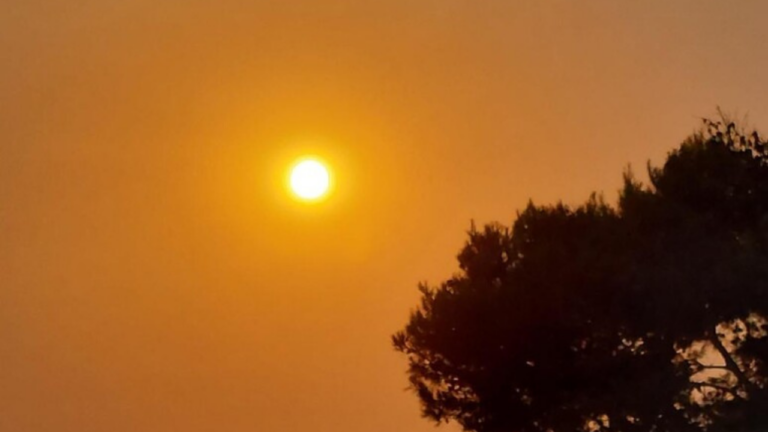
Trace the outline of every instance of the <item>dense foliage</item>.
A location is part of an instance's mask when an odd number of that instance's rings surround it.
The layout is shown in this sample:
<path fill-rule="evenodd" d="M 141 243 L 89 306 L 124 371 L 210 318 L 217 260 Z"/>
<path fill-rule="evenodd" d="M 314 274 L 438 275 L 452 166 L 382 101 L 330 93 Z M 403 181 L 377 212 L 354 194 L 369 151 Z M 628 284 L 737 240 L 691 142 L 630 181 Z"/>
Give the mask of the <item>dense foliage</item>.
<path fill-rule="evenodd" d="M 613 431 L 750 431 L 768 427 L 768 147 L 758 134 L 744 132 L 728 121 L 706 122 L 703 128 L 670 153 L 662 167 L 649 167 L 651 185 L 644 186 L 627 174 L 616 208 L 594 196 L 579 207 L 529 205 L 509 228 L 497 224 L 471 229 L 458 258 L 460 273 L 436 286 L 421 285 L 422 300 L 404 329 L 393 336 L 395 348 L 408 356 L 410 382 L 421 401 L 424 415 L 438 422 L 456 420 L 467 430 L 482 432 Z"/>

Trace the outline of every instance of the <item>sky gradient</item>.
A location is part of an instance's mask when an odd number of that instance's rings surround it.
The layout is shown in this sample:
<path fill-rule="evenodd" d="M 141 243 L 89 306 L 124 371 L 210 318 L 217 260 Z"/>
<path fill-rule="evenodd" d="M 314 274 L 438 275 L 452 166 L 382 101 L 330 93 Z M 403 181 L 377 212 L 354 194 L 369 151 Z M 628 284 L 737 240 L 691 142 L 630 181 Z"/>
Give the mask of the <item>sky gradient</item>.
<path fill-rule="evenodd" d="M 471 221 L 510 223 L 527 201 L 579 203 L 597 190 L 613 201 L 628 163 L 642 176 L 647 160 L 659 161 L 719 106 L 768 132 L 767 3 L 760 1 L 684 1 L 362 0 L 219 1 L 9 0 L 0 14 L 0 384 L 0 430 L 32 432 L 203 432 L 427 432 L 434 426 L 419 417 L 417 398 L 406 389 L 406 360 L 392 350 L 389 335 L 400 329 L 418 298 L 417 282 L 438 282 L 457 270 L 454 259 Z M 335 193 L 324 203 L 309 205 L 293 201 L 284 188 L 285 171 L 295 159 L 307 153 L 320 155 L 333 166 L 337 181 Z"/>

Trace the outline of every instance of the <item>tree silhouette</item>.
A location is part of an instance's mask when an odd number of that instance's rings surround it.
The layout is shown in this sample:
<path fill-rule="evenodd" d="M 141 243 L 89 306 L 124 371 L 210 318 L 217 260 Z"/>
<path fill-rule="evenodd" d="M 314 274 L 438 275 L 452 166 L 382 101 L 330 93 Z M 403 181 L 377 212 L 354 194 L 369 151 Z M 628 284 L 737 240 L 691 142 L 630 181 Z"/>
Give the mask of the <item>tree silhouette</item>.
<path fill-rule="evenodd" d="M 720 121 L 704 120 L 704 127 L 671 153 L 662 167 L 649 167 L 651 185 L 644 186 L 627 173 L 616 209 L 594 195 L 580 207 L 528 205 L 510 228 L 495 224 L 470 229 L 467 242 L 458 256 L 460 272 L 437 286 L 420 285 L 421 302 L 404 329 L 393 336 L 394 347 L 408 356 L 410 384 L 420 399 L 425 416 L 438 422 L 455 420 L 466 430 L 482 432 L 584 431 L 588 432 L 679 431 L 751 431 L 768 426 L 768 201 L 768 153 L 758 133 L 746 133 L 725 117 Z"/>

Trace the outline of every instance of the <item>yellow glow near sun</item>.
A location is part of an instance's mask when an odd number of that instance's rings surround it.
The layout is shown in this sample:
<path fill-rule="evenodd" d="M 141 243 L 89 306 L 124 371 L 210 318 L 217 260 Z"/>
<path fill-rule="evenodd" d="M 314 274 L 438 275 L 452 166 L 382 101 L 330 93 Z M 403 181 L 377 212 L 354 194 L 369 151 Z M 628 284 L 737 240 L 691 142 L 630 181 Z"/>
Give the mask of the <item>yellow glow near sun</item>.
<path fill-rule="evenodd" d="M 315 201 L 324 197 L 330 189 L 330 173 L 326 166 L 321 162 L 312 158 L 305 158 L 294 165 L 291 169 L 289 183 L 291 189 L 298 198 L 309 201 Z"/>

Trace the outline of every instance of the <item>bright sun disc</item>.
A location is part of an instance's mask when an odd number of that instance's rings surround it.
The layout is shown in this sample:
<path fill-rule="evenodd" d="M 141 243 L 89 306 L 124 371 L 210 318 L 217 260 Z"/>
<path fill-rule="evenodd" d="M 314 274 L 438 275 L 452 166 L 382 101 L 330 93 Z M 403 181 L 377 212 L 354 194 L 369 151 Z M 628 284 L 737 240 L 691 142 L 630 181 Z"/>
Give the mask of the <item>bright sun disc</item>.
<path fill-rule="evenodd" d="M 307 200 L 315 200 L 324 196 L 328 191 L 330 184 L 330 177 L 328 169 L 320 162 L 312 159 L 308 159 L 300 162 L 293 167 L 290 174 L 290 188 L 299 198 Z"/>

